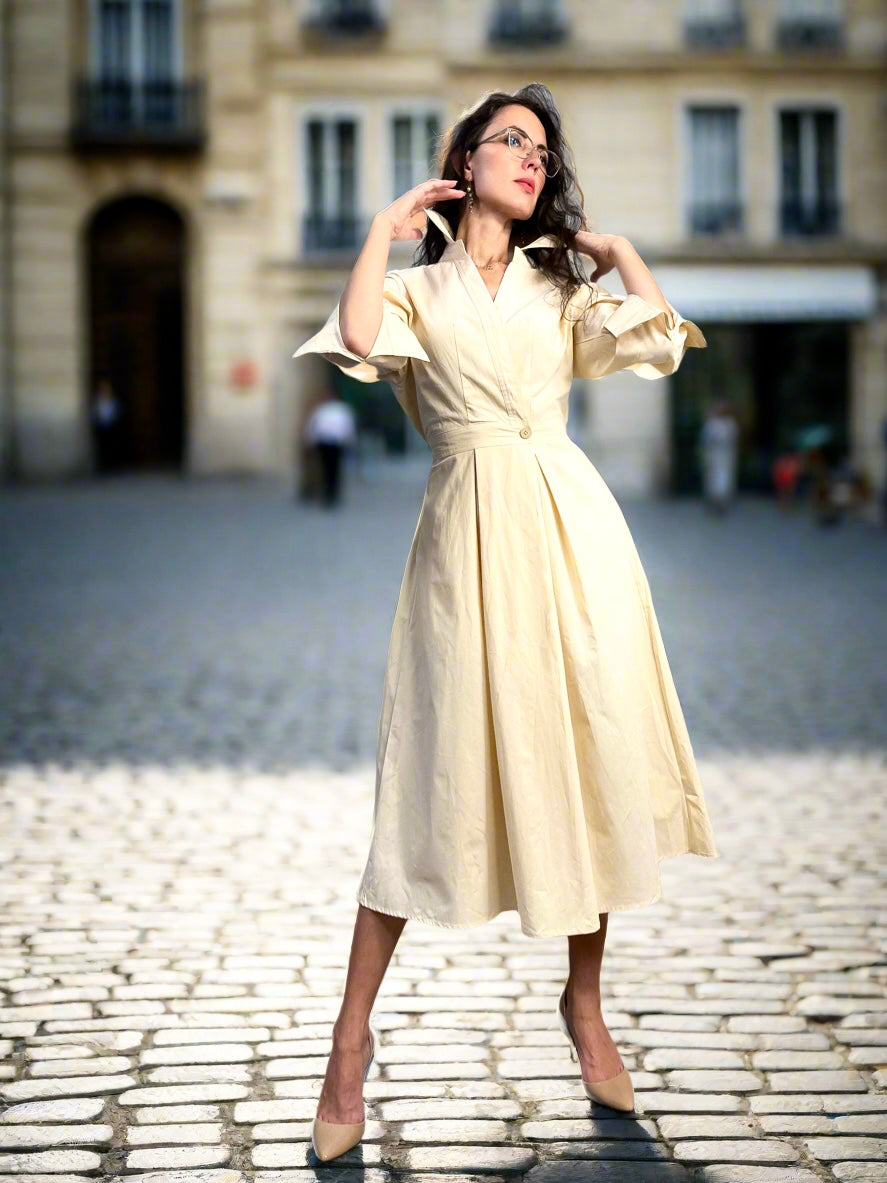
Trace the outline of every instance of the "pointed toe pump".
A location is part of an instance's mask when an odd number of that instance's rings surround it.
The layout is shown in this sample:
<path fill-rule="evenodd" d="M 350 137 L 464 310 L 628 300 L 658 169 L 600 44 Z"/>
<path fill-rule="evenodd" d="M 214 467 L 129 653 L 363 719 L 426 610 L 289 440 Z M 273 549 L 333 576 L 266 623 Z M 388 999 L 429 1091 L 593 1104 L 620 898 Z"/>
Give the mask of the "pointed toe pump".
<path fill-rule="evenodd" d="M 312 1132 L 312 1146 L 317 1159 L 324 1162 L 337 1158 L 359 1144 L 364 1135 L 366 1120 L 355 1123 L 338 1123 L 328 1121 L 315 1117 Z M 364 1071 L 363 1079 L 365 1083 L 374 1061 L 378 1039 L 376 1028 L 370 1023 L 370 1056 Z"/>
<path fill-rule="evenodd" d="M 600 1081 L 590 1082 L 582 1078 L 583 1088 L 588 1099 L 610 1108 L 626 1112 L 634 1112 L 634 1094 L 632 1081 L 627 1069 L 623 1066 L 622 1070 L 615 1076 Z M 578 1063 L 578 1050 L 568 1024 L 565 1013 L 566 985 L 558 1002 L 558 1019 L 562 1030 L 569 1041 L 571 1058 Z"/>

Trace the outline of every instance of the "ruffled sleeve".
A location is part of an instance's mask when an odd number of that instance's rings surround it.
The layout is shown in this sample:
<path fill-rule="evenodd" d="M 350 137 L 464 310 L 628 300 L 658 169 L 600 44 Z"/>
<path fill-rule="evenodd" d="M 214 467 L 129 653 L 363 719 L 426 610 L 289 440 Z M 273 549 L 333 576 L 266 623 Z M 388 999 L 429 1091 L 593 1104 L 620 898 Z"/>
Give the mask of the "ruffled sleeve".
<path fill-rule="evenodd" d="M 396 272 L 388 272 L 385 277 L 383 288 L 383 311 L 381 325 L 375 341 L 365 358 L 347 349 L 342 338 L 339 322 L 339 302 L 333 309 L 323 327 L 293 354 L 294 359 L 309 354 L 318 354 L 358 381 L 367 382 L 382 380 L 390 382 L 399 403 L 424 439 L 424 432 L 419 414 L 411 358 L 427 363 L 430 359 L 413 330 L 414 311 L 403 278 Z"/>
<path fill-rule="evenodd" d="M 682 317 L 667 300 L 668 310 L 664 311 L 636 294 L 618 295 L 592 284 L 590 293 L 583 287 L 571 303 L 582 313 L 573 323 L 574 373 L 575 377 L 595 379 L 628 368 L 647 380 L 675 373 L 688 347 L 704 348 L 708 345 L 697 324 Z"/>

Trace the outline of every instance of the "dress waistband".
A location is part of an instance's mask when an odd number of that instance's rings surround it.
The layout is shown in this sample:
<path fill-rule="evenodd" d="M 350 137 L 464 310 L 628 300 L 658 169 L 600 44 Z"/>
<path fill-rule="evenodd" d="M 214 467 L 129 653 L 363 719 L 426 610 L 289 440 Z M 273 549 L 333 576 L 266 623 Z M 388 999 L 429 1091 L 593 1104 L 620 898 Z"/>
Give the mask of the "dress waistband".
<path fill-rule="evenodd" d="M 565 426 L 533 426 L 523 421 L 516 424 L 436 424 L 429 430 L 426 438 L 431 450 L 434 463 L 458 453 L 483 447 L 508 445 L 530 447 L 540 443 L 559 444 L 570 442 Z"/>

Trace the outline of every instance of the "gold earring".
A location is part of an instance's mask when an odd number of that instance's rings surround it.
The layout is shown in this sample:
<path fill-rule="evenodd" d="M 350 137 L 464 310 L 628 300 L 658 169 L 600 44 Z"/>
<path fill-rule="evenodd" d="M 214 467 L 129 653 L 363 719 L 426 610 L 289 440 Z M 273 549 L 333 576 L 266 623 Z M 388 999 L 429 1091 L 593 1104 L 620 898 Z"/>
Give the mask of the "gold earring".
<path fill-rule="evenodd" d="M 472 210 L 474 206 L 474 193 L 471 181 L 467 180 L 466 189 L 468 197 L 468 209 Z"/>

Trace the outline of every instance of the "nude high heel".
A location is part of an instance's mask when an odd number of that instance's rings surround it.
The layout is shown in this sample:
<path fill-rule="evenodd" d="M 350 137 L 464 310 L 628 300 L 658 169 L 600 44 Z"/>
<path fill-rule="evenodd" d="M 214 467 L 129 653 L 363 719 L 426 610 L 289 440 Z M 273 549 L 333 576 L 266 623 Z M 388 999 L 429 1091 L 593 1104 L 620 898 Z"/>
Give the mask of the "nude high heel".
<path fill-rule="evenodd" d="M 589 1082 L 582 1078 L 583 1088 L 588 1099 L 614 1109 L 626 1112 L 634 1112 L 634 1094 L 632 1080 L 624 1064 L 622 1069 L 616 1076 L 593 1082 Z M 561 1028 L 569 1041 L 571 1058 L 578 1063 L 578 1050 L 566 1019 L 565 1009 L 566 985 L 558 1002 L 558 1017 Z"/>
<path fill-rule="evenodd" d="M 365 1120 L 355 1123 L 338 1123 L 328 1121 L 315 1117 L 312 1132 L 312 1147 L 317 1158 L 323 1162 L 329 1161 L 347 1152 L 360 1142 L 365 1130 Z M 379 1034 L 370 1022 L 370 1038 L 371 1052 L 362 1078 L 366 1082 L 374 1060 Z"/>

